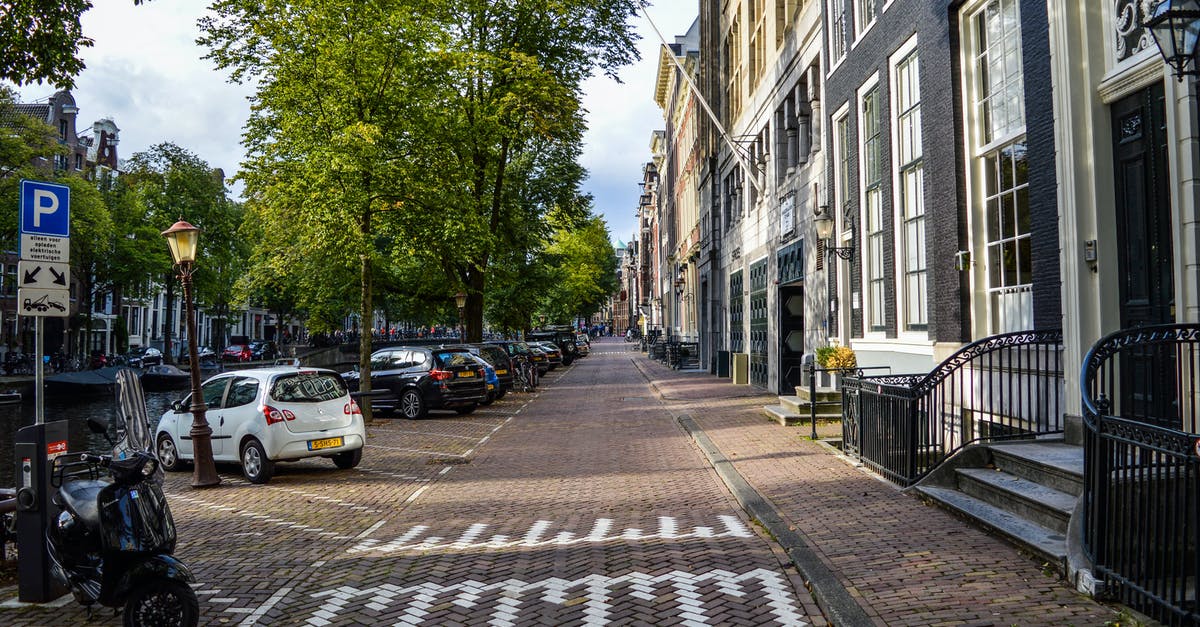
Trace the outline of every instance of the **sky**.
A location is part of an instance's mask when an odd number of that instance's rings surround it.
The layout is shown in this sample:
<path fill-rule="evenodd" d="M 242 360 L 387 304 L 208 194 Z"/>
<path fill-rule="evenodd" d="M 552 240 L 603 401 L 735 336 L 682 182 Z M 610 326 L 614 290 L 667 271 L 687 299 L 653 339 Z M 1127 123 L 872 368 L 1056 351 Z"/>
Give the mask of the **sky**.
<path fill-rule="evenodd" d="M 233 176 L 243 158 L 241 132 L 249 113 L 248 88 L 228 83 L 227 75 L 202 58 L 206 51 L 194 42 L 199 34 L 195 21 L 205 14 L 210 0 L 155 0 L 136 7 L 131 0 L 103 0 L 82 16 L 83 31 L 95 44 L 81 51 L 87 67 L 77 78 L 73 94 L 80 111 L 77 123 L 80 133 L 98 119 L 111 117 L 120 130 L 119 157 L 124 158 L 162 142 L 173 142 Z M 606 219 L 612 241 L 628 242 L 633 235 L 642 165 L 650 159 L 650 139 L 653 131 L 664 127 L 663 114 L 653 100 L 660 40 L 640 13 L 633 23 L 641 38 L 637 44 L 642 60 L 619 71 L 620 83 L 601 75 L 586 82 L 583 106 L 588 111 L 583 164 L 590 174 L 582 189 L 593 196 L 595 210 Z M 647 10 L 667 41 L 685 33 L 697 16 L 698 0 L 656 0 Z M 22 102 L 43 101 L 55 92 L 51 86 L 35 84 L 19 88 Z"/>

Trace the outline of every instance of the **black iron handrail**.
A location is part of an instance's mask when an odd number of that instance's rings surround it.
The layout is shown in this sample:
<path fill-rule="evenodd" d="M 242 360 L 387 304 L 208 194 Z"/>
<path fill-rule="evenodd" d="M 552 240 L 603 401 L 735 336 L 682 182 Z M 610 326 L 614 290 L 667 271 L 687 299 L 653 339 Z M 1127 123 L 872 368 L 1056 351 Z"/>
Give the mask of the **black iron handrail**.
<path fill-rule="evenodd" d="M 888 479 L 905 486 L 915 483 L 959 450 L 976 442 L 1026 438 L 1062 432 L 1063 381 L 1061 364 L 1062 334 L 1060 330 L 1013 332 L 989 337 L 966 345 L 927 374 L 896 375 L 876 377 L 849 377 L 843 380 L 843 448 Z"/>
<path fill-rule="evenodd" d="M 1122 330 L 1105 336 L 1094 345 L 1084 360 L 1080 374 L 1085 445 L 1085 462 L 1083 547 L 1107 593 L 1131 607 L 1167 624 L 1200 625 L 1200 610 L 1197 606 L 1200 570 L 1200 493 L 1200 440 L 1196 435 L 1198 393 L 1200 389 L 1200 324 L 1172 324 Z"/>

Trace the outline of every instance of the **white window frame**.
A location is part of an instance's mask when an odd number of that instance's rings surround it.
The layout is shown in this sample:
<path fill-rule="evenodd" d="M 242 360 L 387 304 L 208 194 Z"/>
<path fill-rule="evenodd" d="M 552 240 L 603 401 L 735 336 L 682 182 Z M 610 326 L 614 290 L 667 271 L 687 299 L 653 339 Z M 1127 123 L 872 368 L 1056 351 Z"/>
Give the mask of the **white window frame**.
<path fill-rule="evenodd" d="M 884 100 L 879 73 L 877 71 L 859 87 L 855 104 L 855 120 L 857 125 L 858 175 L 859 190 L 858 197 L 858 228 L 857 240 L 854 245 L 860 264 L 860 271 L 862 330 L 864 339 L 878 339 L 886 337 L 887 318 L 886 299 L 887 280 L 886 269 L 881 268 L 884 278 L 884 294 L 879 304 L 880 325 L 873 325 L 872 308 L 874 303 L 871 292 L 872 285 L 871 281 L 868 222 L 869 215 L 865 139 L 865 118 L 863 110 L 865 98 L 874 90 L 878 90 L 876 94 L 877 115 L 881 117 L 876 121 L 880 127 L 878 156 L 881 177 L 892 168 L 884 160 L 888 157 L 882 147 L 884 136 L 882 132 Z M 882 177 L 879 188 L 880 218 L 883 214 Z M 879 263 L 883 263 L 882 254 Z M 880 327 L 877 331 L 873 326 Z"/>
<path fill-rule="evenodd" d="M 826 24 L 825 30 L 830 59 L 826 76 L 830 75 L 843 63 L 852 47 L 852 42 L 848 36 L 847 26 L 853 27 L 853 17 L 847 9 L 847 0 L 826 0 L 825 20 Z M 834 56 L 835 50 L 833 37 L 836 32 L 835 25 L 836 7 L 841 7 L 843 28 L 842 37 L 842 56 Z"/>
<path fill-rule="evenodd" d="M 853 42 L 850 46 L 851 49 L 871 30 L 878 21 L 878 17 L 882 12 L 882 8 L 881 4 L 883 0 L 852 0 L 854 35 Z M 874 14 L 868 22 L 863 22 L 863 12 L 859 10 L 867 3 L 872 3 L 876 6 Z"/>
<path fill-rule="evenodd" d="M 907 208 L 904 179 L 907 172 L 912 170 L 905 165 L 916 164 L 921 168 L 921 188 L 916 198 L 921 206 L 922 235 L 927 232 L 928 220 L 924 209 L 923 138 L 921 125 L 920 86 L 919 80 L 920 56 L 916 56 L 918 39 L 915 33 L 889 57 L 889 78 L 890 130 L 893 159 L 891 167 L 894 256 L 897 336 L 912 341 L 928 339 L 930 305 L 929 298 L 927 237 L 923 237 L 920 242 L 924 291 L 918 295 L 924 310 L 924 321 L 919 323 L 923 328 L 909 329 L 911 323 L 909 312 L 911 295 L 908 283 L 908 239 L 906 235 L 907 220 L 900 213 Z M 917 119 L 916 137 L 920 154 L 907 162 L 903 161 L 905 140 L 901 136 L 901 94 L 898 67 L 911 58 L 916 60 L 918 74 L 915 85 L 918 94 L 915 108 Z"/>
<path fill-rule="evenodd" d="M 1025 143 L 1023 74 L 1016 78 L 1021 81 L 1014 101 L 1021 115 L 1021 125 L 1007 125 L 1000 133 L 990 137 L 984 125 L 980 63 L 982 56 L 975 24 L 976 18 L 992 4 L 1009 5 L 1017 12 L 1015 23 L 1019 26 L 1009 34 L 1017 37 L 1011 48 L 1020 54 L 1020 17 L 1018 0 L 979 0 L 960 8 L 960 34 L 962 43 L 962 64 L 963 114 L 967 127 L 965 153 L 970 157 L 967 165 L 968 219 L 972 260 L 971 279 L 976 288 L 972 292 L 972 329 L 976 337 L 1032 328 L 1033 317 L 1032 296 L 1032 276 L 1024 283 L 998 287 L 992 285 L 990 252 L 993 246 L 988 226 L 986 177 L 987 159 L 1010 145 Z M 1020 239 L 1028 247 L 1031 242 L 1030 233 L 1026 232 L 1011 238 L 1002 237 L 996 242 L 1013 240 L 1020 251 Z M 1016 301 L 1013 316 L 1004 315 L 1006 305 L 1000 299 Z M 1010 190 L 1019 199 L 1018 185 Z M 1006 88 L 1012 84 L 1006 80 L 1001 85 Z M 1020 69 L 1019 56 L 1015 66 Z"/>

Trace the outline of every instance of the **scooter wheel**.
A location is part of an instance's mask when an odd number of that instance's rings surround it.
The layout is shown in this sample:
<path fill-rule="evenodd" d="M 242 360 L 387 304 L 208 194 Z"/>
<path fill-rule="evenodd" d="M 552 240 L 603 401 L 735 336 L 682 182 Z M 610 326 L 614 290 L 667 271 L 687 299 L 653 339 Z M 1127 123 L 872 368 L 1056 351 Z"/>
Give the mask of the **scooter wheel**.
<path fill-rule="evenodd" d="M 197 597 L 194 592 L 187 584 L 174 580 L 164 579 L 149 581 L 133 590 L 126 603 L 124 613 L 124 626 L 129 627 L 146 627 L 168 625 L 178 625 L 184 627 L 195 627 L 198 623 L 199 610 Z"/>

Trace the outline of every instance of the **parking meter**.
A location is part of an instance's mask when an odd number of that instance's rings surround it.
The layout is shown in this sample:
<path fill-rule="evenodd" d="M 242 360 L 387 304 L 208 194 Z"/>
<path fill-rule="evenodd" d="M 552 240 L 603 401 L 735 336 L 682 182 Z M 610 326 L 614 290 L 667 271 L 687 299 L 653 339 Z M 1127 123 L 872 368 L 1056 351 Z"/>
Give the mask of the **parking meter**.
<path fill-rule="evenodd" d="M 51 466 L 54 457 L 67 452 L 68 421 L 56 421 L 23 427 L 17 431 L 14 441 L 14 460 L 16 465 L 17 495 L 16 527 L 17 531 L 19 601 L 38 603 L 51 601 L 66 593 L 66 589 L 51 575 L 50 560 L 46 543 L 46 528 L 58 517 L 59 509 L 52 503 Z"/>

